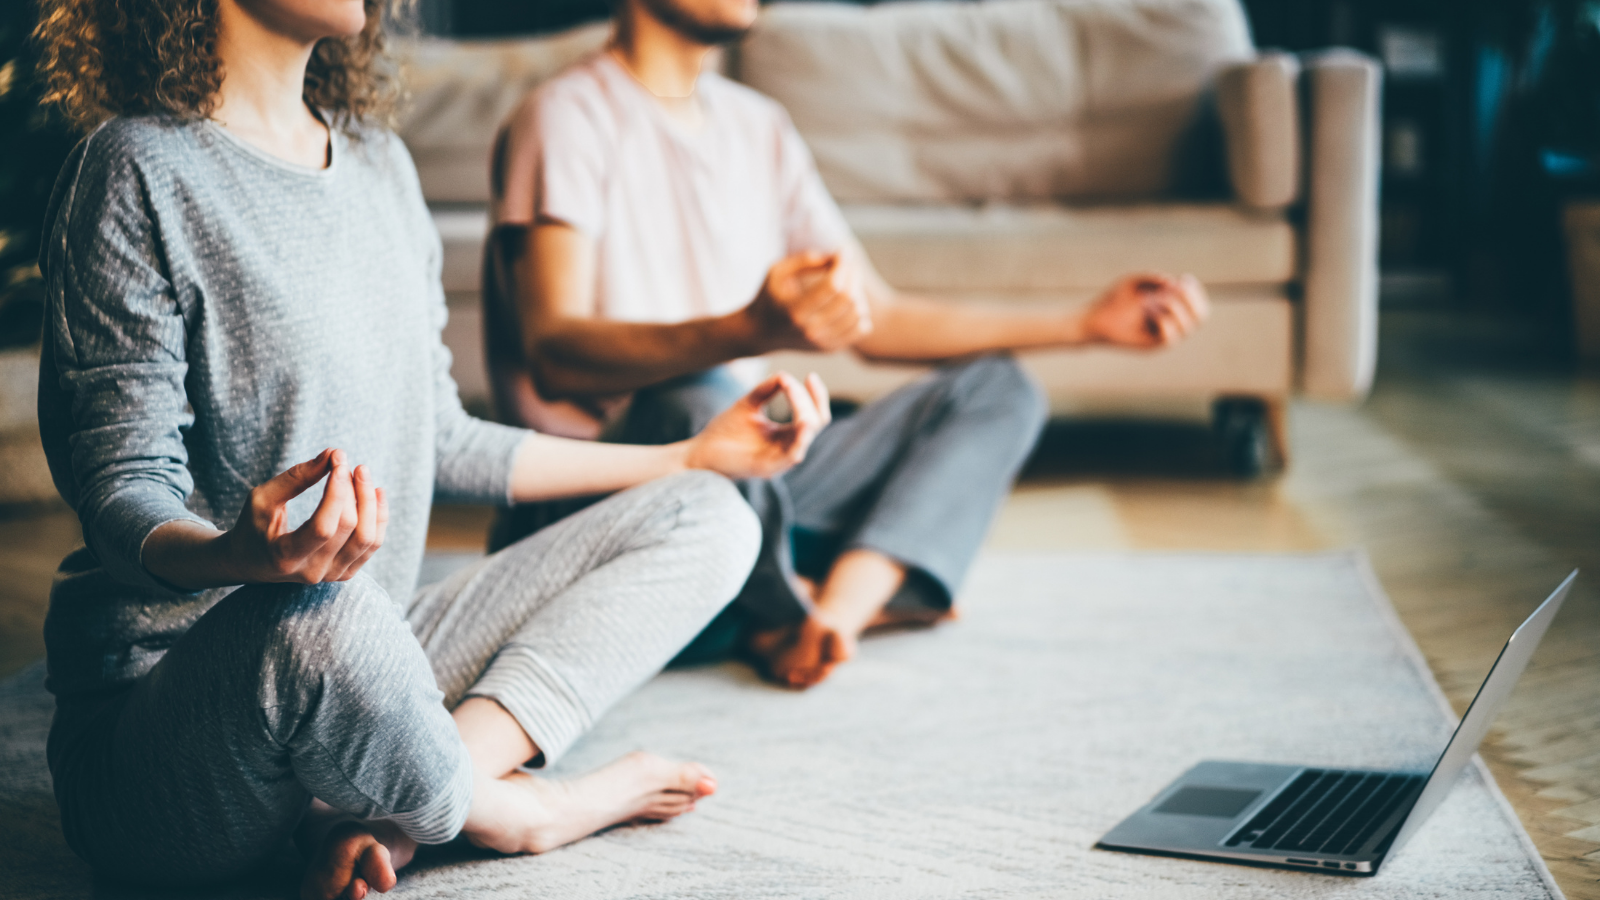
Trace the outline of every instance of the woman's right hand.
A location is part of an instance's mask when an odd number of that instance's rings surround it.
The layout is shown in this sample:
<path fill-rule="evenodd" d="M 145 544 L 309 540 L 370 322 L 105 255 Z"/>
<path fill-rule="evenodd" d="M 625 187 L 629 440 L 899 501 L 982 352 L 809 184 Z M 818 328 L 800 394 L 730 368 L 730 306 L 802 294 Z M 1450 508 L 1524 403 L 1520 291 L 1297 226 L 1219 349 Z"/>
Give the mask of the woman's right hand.
<path fill-rule="evenodd" d="M 367 466 L 350 467 L 344 451 L 330 448 L 312 459 L 296 465 L 252 490 L 234 527 L 219 538 L 219 550 L 243 583 L 282 582 L 305 584 L 350 580 L 383 544 L 389 515 L 383 489 L 374 485 Z M 287 503 L 326 477 L 327 483 L 321 503 L 309 519 L 298 528 L 289 530 Z"/>
<path fill-rule="evenodd" d="M 233 529 L 223 532 L 192 520 L 179 519 L 160 526 L 147 537 L 142 550 L 142 563 L 151 574 L 169 585 L 191 590 L 244 584 L 281 582 L 307 584 L 350 580 L 383 544 L 389 514 L 383 490 L 373 485 L 370 471 L 363 465 L 350 469 L 345 452 L 332 448 L 252 489 Z M 326 477 L 327 483 L 322 500 L 313 515 L 297 529 L 289 530 L 287 503 Z"/>

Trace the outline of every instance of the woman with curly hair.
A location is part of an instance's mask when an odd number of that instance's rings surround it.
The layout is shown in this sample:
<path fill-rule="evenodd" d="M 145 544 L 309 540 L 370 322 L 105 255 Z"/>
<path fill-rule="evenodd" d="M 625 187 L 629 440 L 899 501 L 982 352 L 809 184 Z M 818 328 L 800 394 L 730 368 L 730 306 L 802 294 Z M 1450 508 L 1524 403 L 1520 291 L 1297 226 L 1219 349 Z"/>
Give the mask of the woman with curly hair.
<path fill-rule="evenodd" d="M 417 845 L 465 837 L 500 852 L 542 852 L 616 823 L 678 816 L 716 788 L 705 767 L 634 753 L 573 782 L 549 782 L 522 769 L 555 761 L 608 707 L 657 671 L 717 613 L 744 581 L 760 540 L 756 520 L 725 477 L 770 476 L 799 460 L 827 415 L 821 382 L 775 375 L 693 441 L 655 448 L 573 442 L 472 419 L 461 408 L 442 341 L 441 249 L 404 146 L 380 125 L 396 95 L 384 58 L 380 0 L 46 0 L 38 38 L 51 99 L 89 131 L 61 172 L 51 205 L 41 259 L 49 299 L 39 398 L 41 429 L 58 490 L 80 516 L 86 544 L 61 564 L 46 625 L 50 688 L 58 702 L 48 752 L 64 832 L 72 848 L 107 876 L 169 886 L 216 881 L 256 867 L 296 834 L 309 860 L 302 893 L 322 899 L 388 889 Z M 425 589 L 416 590 L 432 500 L 503 503 L 614 491 L 612 498 Z M 761 407 L 782 392 L 795 412 L 788 426 L 770 422 Z"/>

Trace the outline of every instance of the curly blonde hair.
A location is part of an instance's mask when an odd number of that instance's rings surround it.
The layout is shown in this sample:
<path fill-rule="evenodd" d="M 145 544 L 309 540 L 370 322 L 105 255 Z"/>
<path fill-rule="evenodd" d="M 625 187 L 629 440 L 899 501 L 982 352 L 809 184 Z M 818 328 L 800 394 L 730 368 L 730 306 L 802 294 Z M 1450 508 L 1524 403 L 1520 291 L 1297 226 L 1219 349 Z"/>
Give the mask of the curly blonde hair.
<path fill-rule="evenodd" d="M 164 112 L 183 118 L 207 117 L 215 106 L 224 71 L 217 53 L 218 0 L 40 0 L 40 21 L 33 34 L 40 47 L 39 75 L 44 88 L 42 102 L 57 105 L 69 121 L 85 131 L 114 116 Z M 325 38 L 315 46 L 304 79 L 304 99 L 314 107 L 331 112 L 335 125 L 352 134 L 368 122 L 392 127 L 395 109 L 403 94 L 395 64 L 387 52 L 384 24 L 386 5 L 391 15 L 401 19 L 410 5 L 406 0 L 364 0 L 366 23 L 360 34 L 347 38 Z"/>

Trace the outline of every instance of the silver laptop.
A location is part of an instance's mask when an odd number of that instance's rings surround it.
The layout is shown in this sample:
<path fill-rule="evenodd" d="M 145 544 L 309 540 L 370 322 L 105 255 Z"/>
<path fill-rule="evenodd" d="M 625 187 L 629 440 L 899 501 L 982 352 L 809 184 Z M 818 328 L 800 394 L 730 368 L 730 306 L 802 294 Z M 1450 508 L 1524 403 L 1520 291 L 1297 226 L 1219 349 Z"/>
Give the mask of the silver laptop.
<path fill-rule="evenodd" d="M 1431 772 L 1348 769 L 1203 760 L 1159 793 L 1153 801 L 1117 825 L 1095 845 L 1102 849 L 1184 857 L 1357 876 L 1373 876 L 1383 861 L 1402 847 L 1441 802 L 1477 748 L 1559 610 L 1577 574 L 1575 569 L 1511 636 Z"/>

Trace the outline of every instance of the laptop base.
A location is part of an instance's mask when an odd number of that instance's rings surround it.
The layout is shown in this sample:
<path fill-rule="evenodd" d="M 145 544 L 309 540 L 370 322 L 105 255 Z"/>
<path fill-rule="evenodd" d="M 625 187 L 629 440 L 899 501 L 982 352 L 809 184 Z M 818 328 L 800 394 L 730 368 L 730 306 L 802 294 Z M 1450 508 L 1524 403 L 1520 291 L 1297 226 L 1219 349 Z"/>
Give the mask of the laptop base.
<path fill-rule="evenodd" d="M 1339 769 L 1226 761 L 1204 761 L 1162 790 L 1152 801 L 1111 830 L 1095 845 L 1101 849 L 1351 876 L 1373 876 L 1426 780 L 1426 773 Z"/>

